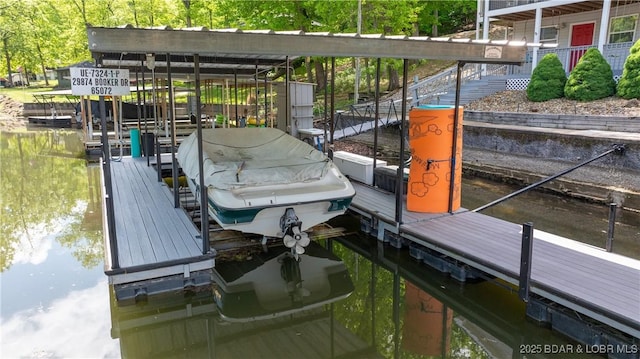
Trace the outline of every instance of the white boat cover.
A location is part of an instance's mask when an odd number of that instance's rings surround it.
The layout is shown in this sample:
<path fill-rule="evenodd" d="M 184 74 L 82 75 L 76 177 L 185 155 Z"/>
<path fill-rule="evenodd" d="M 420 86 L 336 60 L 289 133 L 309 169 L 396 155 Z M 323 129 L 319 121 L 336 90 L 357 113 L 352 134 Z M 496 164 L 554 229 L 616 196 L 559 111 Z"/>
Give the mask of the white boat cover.
<path fill-rule="evenodd" d="M 278 129 L 268 128 L 217 128 L 215 129 L 203 129 L 203 163 L 205 186 L 226 190 L 237 188 L 289 184 L 319 180 L 328 170 L 330 162 L 326 155 L 306 143 L 295 138 Z M 195 179 L 199 177 L 198 162 L 197 132 L 193 132 L 179 147 L 177 157 L 186 176 Z"/>

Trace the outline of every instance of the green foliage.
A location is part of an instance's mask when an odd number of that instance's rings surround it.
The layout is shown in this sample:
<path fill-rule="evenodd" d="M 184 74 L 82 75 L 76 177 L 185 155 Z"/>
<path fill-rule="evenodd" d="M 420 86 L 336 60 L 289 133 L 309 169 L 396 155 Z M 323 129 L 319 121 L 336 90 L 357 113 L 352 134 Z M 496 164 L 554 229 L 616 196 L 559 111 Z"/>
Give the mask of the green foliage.
<path fill-rule="evenodd" d="M 86 24 L 111 27 L 130 24 L 136 27 L 165 26 L 182 29 L 188 25 L 212 28 L 236 27 L 242 29 L 300 30 L 308 31 L 357 32 L 357 0 L 344 0 L 339 3 L 322 0 L 277 1 L 237 0 L 198 1 L 158 0 L 11 0 L 0 6 L 0 41 L 0 58 L 0 77 L 9 72 L 7 61 L 8 56 L 13 72 L 20 65 L 31 73 L 42 73 L 42 67 L 56 68 L 90 59 L 86 35 Z M 417 30 L 430 29 L 433 24 L 449 29 L 456 29 L 469 22 L 469 14 L 475 11 L 475 1 L 456 1 L 430 2 L 414 0 L 401 1 L 362 0 L 361 33 L 406 34 L 415 34 Z M 432 16 L 437 8 L 439 17 Z"/>
<path fill-rule="evenodd" d="M 617 95 L 625 99 L 640 98 L 640 39 L 630 48 L 630 53 L 625 62 L 622 76 L 617 85 Z"/>
<path fill-rule="evenodd" d="M 565 96 L 569 99 L 581 101 L 591 101 L 615 95 L 616 85 L 611 68 L 597 48 L 589 48 L 585 53 L 571 72 L 564 89 Z"/>
<path fill-rule="evenodd" d="M 432 32 L 433 25 L 437 26 L 438 35 L 449 34 L 455 33 L 461 31 L 468 30 L 467 25 L 475 23 L 477 12 L 477 1 L 450 1 L 421 1 L 422 6 L 418 14 L 419 18 L 417 23 L 420 34 L 435 36 Z M 437 10 L 438 18 L 435 17 L 435 10 Z"/>
<path fill-rule="evenodd" d="M 531 78 L 526 90 L 528 99 L 535 102 L 541 102 L 556 98 L 560 98 L 564 96 L 564 89 L 567 79 L 563 66 L 556 53 L 551 53 L 544 56 L 533 71 Z"/>

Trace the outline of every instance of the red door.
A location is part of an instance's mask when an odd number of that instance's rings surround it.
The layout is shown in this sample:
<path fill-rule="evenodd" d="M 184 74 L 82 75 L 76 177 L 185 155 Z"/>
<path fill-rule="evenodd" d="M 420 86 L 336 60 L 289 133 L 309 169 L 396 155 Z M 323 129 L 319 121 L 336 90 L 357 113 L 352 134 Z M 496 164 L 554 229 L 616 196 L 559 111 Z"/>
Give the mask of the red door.
<path fill-rule="evenodd" d="M 571 47 L 582 46 L 588 46 L 593 44 L 593 40 L 595 25 L 594 23 L 588 23 L 584 24 L 578 24 L 572 26 L 572 32 L 570 45 Z M 585 49 L 579 49 L 575 50 L 571 50 L 570 55 L 570 64 L 569 71 L 571 71 L 577 63 L 581 57 L 586 51 Z"/>

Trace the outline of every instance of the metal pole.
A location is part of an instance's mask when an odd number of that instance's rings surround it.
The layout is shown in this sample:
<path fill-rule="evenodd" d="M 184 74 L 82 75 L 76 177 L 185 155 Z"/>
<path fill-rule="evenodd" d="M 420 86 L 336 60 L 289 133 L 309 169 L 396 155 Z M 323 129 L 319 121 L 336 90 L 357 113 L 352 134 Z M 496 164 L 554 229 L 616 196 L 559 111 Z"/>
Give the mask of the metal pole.
<path fill-rule="evenodd" d="M 608 232 L 606 246 L 606 251 L 608 252 L 612 252 L 612 248 L 614 237 L 614 232 L 616 217 L 617 204 L 612 202 L 609 206 Z"/>
<path fill-rule="evenodd" d="M 531 271 L 532 257 L 533 233 L 533 222 L 528 222 L 523 224 L 522 240 L 521 245 L 521 259 L 520 268 L 519 289 L 518 293 L 521 300 L 528 303 L 529 297 L 529 291 Z"/>
<path fill-rule="evenodd" d="M 154 134 L 156 145 L 156 161 L 157 181 L 160 182 L 162 181 L 162 163 L 160 151 L 159 131 L 158 130 L 159 128 L 157 110 L 157 97 L 156 88 L 155 65 L 155 60 L 154 65 L 151 69 L 152 73 L 152 99 L 154 122 Z"/>
<path fill-rule="evenodd" d="M 195 87 L 196 107 L 196 119 L 198 143 L 198 160 L 199 180 L 200 198 L 201 220 L 202 254 L 209 253 L 210 245 L 209 241 L 208 200 L 207 187 L 205 186 L 204 179 L 204 172 L 203 163 L 204 159 L 203 152 L 203 139 L 201 118 L 200 101 L 201 92 L 200 87 L 200 79 L 199 58 L 199 54 L 194 54 Z"/>
<path fill-rule="evenodd" d="M 148 126 L 146 98 L 146 84 L 145 73 L 144 66 L 145 68 L 144 60 L 141 60 L 142 66 L 142 88 L 143 100 L 142 104 L 143 104 L 142 112 L 144 120 L 144 130 L 145 134 L 144 139 L 145 140 L 144 145 L 144 149 L 145 155 L 147 162 L 147 166 L 150 166 L 150 158 L 148 148 L 148 144 L 145 142 L 148 141 Z"/>
<path fill-rule="evenodd" d="M 407 99 L 408 69 L 408 59 L 404 59 L 403 66 L 403 77 L 402 100 L 400 127 L 400 151 L 399 160 L 396 183 L 395 221 L 398 227 L 402 222 L 402 211 L 403 207 L 402 202 L 403 198 L 404 178 L 404 166 L 405 142 L 407 127 L 405 124 L 407 112 L 406 97 Z"/>
<path fill-rule="evenodd" d="M 238 99 L 238 84 L 237 71 L 234 70 L 234 89 L 235 109 L 235 121 L 236 127 L 240 127 L 239 120 L 238 112 L 239 108 Z"/>
<path fill-rule="evenodd" d="M 258 66 L 256 64 L 255 69 L 255 111 L 256 127 L 259 127 L 260 123 L 258 116 L 259 110 L 259 106 L 258 102 L 259 96 L 259 80 L 258 76 L 259 76 L 258 70 Z M 248 124 L 248 118 L 247 120 L 247 126 Z"/>
<path fill-rule="evenodd" d="M 532 189 L 548 182 L 556 178 L 566 174 L 585 165 L 614 152 L 618 154 L 624 154 L 625 150 L 625 145 L 621 144 L 621 145 L 615 144 L 612 149 L 605 152 L 595 157 L 588 160 L 582 162 L 577 165 L 558 173 L 523 188 L 510 194 L 475 209 L 471 212 L 478 212 L 493 206 L 518 195 L 528 191 Z"/>
<path fill-rule="evenodd" d="M 327 127 L 328 113 L 328 72 L 327 74 L 328 68 L 328 58 L 325 58 L 324 65 L 324 102 L 323 125 L 323 151 L 326 155 L 328 146 L 327 147 L 328 139 Z"/>
<path fill-rule="evenodd" d="M 110 151 L 106 115 L 106 109 L 104 96 L 99 96 L 99 109 L 101 118 L 102 142 L 102 155 L 105 189 L 105 199 L 107 214 L 107 223 L 109 234 L 109 239 L 112 262 L 112 268 L 114 269 L 119 268 L 118 249 L 114 214 L 115 215 L 113 200 L 114 199 L 112 181 L 110 166 Z"/>
<path fill-rule="evenodd" d="M 171 150 L 172 172 L 174 203 L 174 208 L 179 208 L 180 206 L 178 174 L 178 165 L 175 153 L 177 143 L 176 134 L 175 111 L 174 94 L 173 90 L 172 75 L 170 59 L 170 54 L 167 52 L 167 78 L 168 86 L 169 104 L 168 119 L 171 123 Z"/>
<path fill-rule="evenodd" d="M 454 196 L 456 168 L 457 162 L 456 163 L 457 145 L 458 137 L 459 116 L 460 96 L 461 86 L 462 70 L 464 63 L 458 61 L 457 70 L 456 88 L 455 103 L 454 113 L 453 132 L 453 138 L 451 158 L 450 179 L 448 210 L 449 214 L 453 212 L 453 208 Z"/>
<path fill-rule="evenodd" d="M 136 68 L 136 97 L 137 107 L 136 105 L 137 113 L 137 122 L 138 128 L 141 134 L 141 116 L 140 97 L 139 78 L 138 73 L 139 75 L 139 68 Z"/>
<path fill-rule="evenodd" d="M 264 111 L 265 127 L 271 127 L 273 126 L 269 126 L 269 123 L 267 115 L 269 113 L 268 110 L 268 84 L 267 73 L 265 73 L 264 76 Z"/>
<path fill-rule="evenodd" d="M 381 60 L 382 59 L 378 58 L 376 64 L 376 72 L 375 95 L 375 113 L 374 117 L 375 121 L 374 126 L 373 160 L 373 164 L 374 172 L 377 165 L 378 140 L 379 120 L 379 106 L 380 84 L 380 74 Z M 374 175 L 372 184 L 375 186 L 375 175 Z"/>
<path fill-rule="evenodd" d="M 293 127 L 290 116 L 291 116 L 291 112 L 290 105 L 291 107 L 290 92 L 290 70 L 289 66 L 290 66 L 289 56 L 286 56 L 286 60 L 285 67 L 286 65 L 285 74 L 285 128 L 282 130 L 292 135 L 294 134 Z"/>
<path fill-rule="evenodd" d="M 335 57 L 332 57 L 331 64 L 331 112 L 330 133 L 330 137 L 328 155 L 330 159 L 333 159 L 334 131 L 335 133 Z"/>

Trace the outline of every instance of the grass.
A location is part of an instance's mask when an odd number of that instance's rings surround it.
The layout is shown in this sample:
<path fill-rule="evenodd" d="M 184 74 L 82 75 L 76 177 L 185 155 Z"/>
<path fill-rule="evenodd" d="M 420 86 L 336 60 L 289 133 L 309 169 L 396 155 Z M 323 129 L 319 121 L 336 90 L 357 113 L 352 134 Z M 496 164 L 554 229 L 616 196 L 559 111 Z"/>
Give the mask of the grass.
<path fill-rule="evenodd" d="M 29 103 L 34 101 L 33 93 L 42 92 L 52 91 L 57 84 L 57 80 L 49 80 L 49 86 L 46 86 L 44 81 L 32 82 L 29 87 L 14 87 L 10 88 L 0 87 L 0 94 L 5 95 L 16 101 L 24 103 Z"/>

